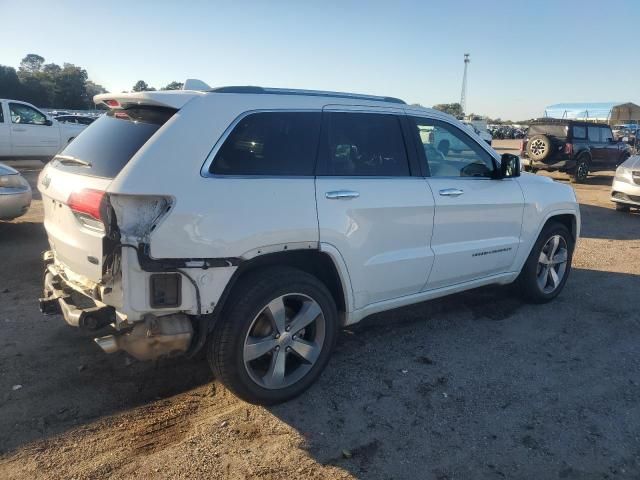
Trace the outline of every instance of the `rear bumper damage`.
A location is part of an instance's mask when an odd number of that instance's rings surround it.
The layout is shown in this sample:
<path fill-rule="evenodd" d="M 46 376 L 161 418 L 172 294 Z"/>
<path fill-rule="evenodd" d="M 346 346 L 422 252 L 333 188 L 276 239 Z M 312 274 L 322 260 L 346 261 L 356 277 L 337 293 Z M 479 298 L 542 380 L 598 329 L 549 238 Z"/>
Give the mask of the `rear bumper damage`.
<path fill-rule="evenodd" d="M 145 315 L 142 320 L 134 323 L 120 322 L 115 308 L 103 303 L 96 298 L 98 289 L 83 289 L 69 281 L 60 267 L 54 263 L 54 254 L 49 250 L 43 257 L 45 265 L 43 295 L 39 300 L 40 311 L 46 315 L 61 314 L 68 325 L 91 331 L 95 331 L 111 325 L 116 333 L 93 339 L 107 354 L 123 350 L 139 360 L 149 360 L 183 354 L 195 354 L 194 348 L 202 346 L 201 335 L 206 335 L 200 321 L 195 330 L 191 317 L 183 313 L 176 313 L 159 316 L 150 313 Z"/>

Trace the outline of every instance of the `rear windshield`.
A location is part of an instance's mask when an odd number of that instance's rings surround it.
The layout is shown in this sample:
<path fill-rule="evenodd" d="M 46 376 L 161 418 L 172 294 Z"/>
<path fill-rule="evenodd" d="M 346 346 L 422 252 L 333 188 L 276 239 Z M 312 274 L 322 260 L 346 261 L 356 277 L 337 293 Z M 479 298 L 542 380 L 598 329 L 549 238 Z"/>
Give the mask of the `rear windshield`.
<path fill-rule="evenodd" d="M 80 174 L 108 178 L 114 178 L 124 167 L 134 155 L 147 141 L 176 111 L 175 109 L 156 107 L 136 107 L 122 110 L 113 110 L 100 117 L 89 126 L 58 155 L 54 158 L 53 165 L 61 170 Z"/>
<path fill-rule="evenodd" d="M 539 134 L 546 135 L 563 138 L 567 136 L 568 129 L 567 125 L 530 125 L 528 132 L 528 136 L 531 137 Z"/>

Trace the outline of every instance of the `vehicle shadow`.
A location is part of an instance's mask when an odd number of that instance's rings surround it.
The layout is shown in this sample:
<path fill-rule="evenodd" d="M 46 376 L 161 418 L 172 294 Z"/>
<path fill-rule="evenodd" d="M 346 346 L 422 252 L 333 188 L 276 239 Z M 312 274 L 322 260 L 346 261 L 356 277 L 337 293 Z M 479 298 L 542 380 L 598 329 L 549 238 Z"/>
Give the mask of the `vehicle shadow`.
<path fill-rule="evenodd" d="M 640 346 L 639 302 L 628 293 L 640 289 L 640 276 L 580 269 L 573 270 L 564 292 L 550 304 L 531 306 L 513 296 L 510 287 L 491 286 L 373 316 L 341 333 L 335 353 L 325 373 L 309 391 L 294 400 L 266 409 L 271 415 L 295 429 L 305 440 L 302 447 L 317 464 L 336 467 L 358 478 L 555 477 L 574 464 L 587 471 L 600 471 L 632 454 L 632 444 L 625 443 L 640 429 L 639 382 L 634 380 Z M 220 410 L 237 426 L 250 421 L 246 404 L 226 394 L 212 392 L 205 410 L 198 406 L 211 375 L 204 361 L 169 360 L 153 363 L 128 362 L 124 355 L 104 355 L 90 340 L 64 325 L 59 317 L 49 317 L 40 331 L 30 331 L 31 341 L 25 345 L 11 323 L 1 325 L 3 375 L 0 381 L 0 391 L 6 392 L 0 420 L 0 453 L 6 454 L 34 441 L 50 439 L 71 429 L 90 436 L 107 422 L 128 427 L 117 435 L 143 436 L 157 431 L 160 412 L 178 410 L 172 398 L 192 396 L 180 415 L 202 417 L 193 423 L 210 422 Z M 134 455 L 131 439 L 123 438 L 124 453 Z M 173 444 L 187 434 L 169 430 L 175 438 L 163 440 Z M 54 441 L 78 442 L 76 434 Z M 21 390 L 10 391 L 14 384 L 22 384 Z M 189 422 L 178 426 L 189 429 Z"/>
<path fill-rule="evenodd" d="M 639 300 L 630 293 L 640 288 L 640 276 L 580 269 L 574 270 L 562 295 L 546 305 L 528 305 L 507 294 L 508 287 L 489 287 L 371 317 L 359 328 L 347 331 L 340 339 L 334 359 L 318 384 L 302 397 L 270 409 L 271 413 L 305 435 L 308 454 L 320 464 L 336 466 L 359 478 L 582 478 L 595 472 L 605 472 L 635 450 L 629 441 L 640 426 L 640 408 L 631 392 L 640 393 L 635 364 L 640 350 Z"/>

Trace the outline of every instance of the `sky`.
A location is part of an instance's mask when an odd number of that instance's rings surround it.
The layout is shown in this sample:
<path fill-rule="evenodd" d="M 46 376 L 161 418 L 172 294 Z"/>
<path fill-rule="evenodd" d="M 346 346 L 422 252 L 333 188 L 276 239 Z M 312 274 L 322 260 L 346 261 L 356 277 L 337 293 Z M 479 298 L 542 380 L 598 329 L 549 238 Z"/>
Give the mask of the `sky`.
<path fill-rule="evenodd" d="M 0 0 L 3 36 L 0 64 L 17 67 L 26 53 L 37 53 L 50 62 L 75 64 L 87 69 L 90 79 L 112 91 L 130 90 L 138 79 L 159 88 L 176 79 L 199 78 L 212 86 L 247 85 L 356 92 L 397 97 L 426 106 L 460 101 L 464 53 L 470 53 L 467 96 L 467 112 L 514 120 L 541 116 L 546 105 L 564 102 L 640 101 L 640 10 L 638 0 L 598 1 L 445 0 L 431 1 L 240 1 L 101 1 Z"/>

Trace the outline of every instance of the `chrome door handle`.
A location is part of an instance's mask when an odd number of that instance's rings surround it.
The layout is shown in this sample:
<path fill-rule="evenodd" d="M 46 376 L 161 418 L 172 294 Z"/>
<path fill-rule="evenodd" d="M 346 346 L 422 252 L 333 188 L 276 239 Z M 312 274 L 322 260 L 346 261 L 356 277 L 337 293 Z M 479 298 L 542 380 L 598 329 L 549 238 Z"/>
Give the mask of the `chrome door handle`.
<path fill-rule="evenodd" d="M 449 196 L 456 197 L 461 195 L 465 192 L 461 189 L 453 188 L 446 188 L 448 189 L 443 189 L 438 192 L 442 196 Z"/>
<path fill-rule="evenodd" d="M 343 190 L 334 191 L 326 192 L 324 196 L 328 199 L 346 199 L 357 198 L 359 197 L 359 193 L 355 191 Z"/>

